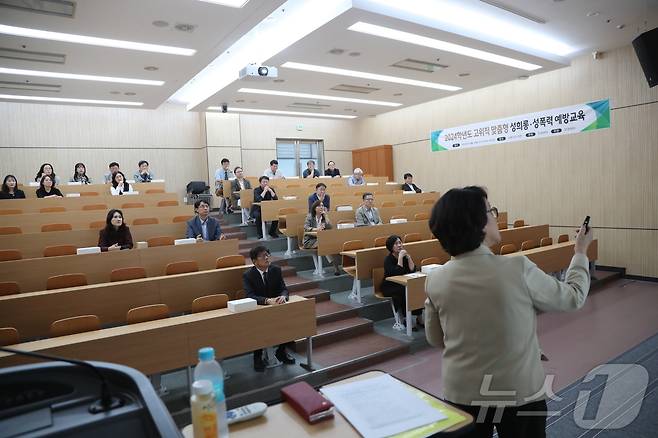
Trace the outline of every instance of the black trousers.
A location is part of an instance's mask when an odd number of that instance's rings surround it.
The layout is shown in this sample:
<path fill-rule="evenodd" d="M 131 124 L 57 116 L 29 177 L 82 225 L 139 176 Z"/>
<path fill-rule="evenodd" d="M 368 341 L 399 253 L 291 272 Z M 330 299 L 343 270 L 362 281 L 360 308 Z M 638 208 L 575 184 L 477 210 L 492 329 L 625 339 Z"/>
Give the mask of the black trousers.
<path fill-rule="evenodd" d="M 261 360 L 262 360 L 263 350 L 264 349 L 257 349 L 259 350 L 254 350 L 253 354 L 254 358 L 254 361 Z M 289 342 L 281 344 L 280 344 L 277 349 L 278 350 L 282 350 L 286 348 L 286 347 L 291 348 L 294 346 L 294 342 Z"/>
<path fill-rule="evenodd" d="M 402 311 L 403 317 L 406 313 L 405 288 L 399 284 L 400 288 L 390 287 L 396 285 L 392 285 L 382 289 L 382 295 L 387 297 L 391 297 L 395 308 L 398 312 Z M 417 309 L 410 312 L 414 315 L 422 315 L 422 309 Z"/>
<path fill-rule="evenodd" d="M 258 236 L 262 239 L 262 227 L 261 212 L 260 208 L 254 208 L 252 214 L 255 220 L 255 224 L 257 229 Z M 278 220 L 276 221 L 272 221 L 268 232 L 269 234 L 273 234 L 277 232 L 278 228 Z"/>
<path fill-rule="evenodd" d="M 462 405 L 450 402 L 453 405 L 471 414 L 474 418 L 475 428 L 470 432 L 460 436 L 471 438 L 490 438 L 493 434 L 493 428 L 495 425 L 499 438 L 546 438 L 546 425 L 547 405 L 545 400 L 542 400 L 519 406 L 511 406 L 498 409 L 503 411 L 501 416 L 496 407 L 481 408 L 487 410 L 484 416 L 480 415 L 481 406 Z M 478 416 L 482 417 L 483 421 L 478 422 Z M 523 414 L 518 415 L 519 411 Z"/>

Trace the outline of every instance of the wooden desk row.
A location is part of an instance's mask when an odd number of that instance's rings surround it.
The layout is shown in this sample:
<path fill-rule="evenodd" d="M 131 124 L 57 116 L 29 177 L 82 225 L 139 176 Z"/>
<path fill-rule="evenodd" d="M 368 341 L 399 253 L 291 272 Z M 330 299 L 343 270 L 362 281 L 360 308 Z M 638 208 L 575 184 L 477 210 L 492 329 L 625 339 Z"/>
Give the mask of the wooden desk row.
<path fill-rule="evenodd" d="M 110 184 L 99 184 L 77 185 L 68 185 L 65 181 L 55 186 L 65 195 L 68 193 L 84 193 L 95 192 L 100 195 L 109 194 L 110 192 Z M 148 190 L 165 190 L 165 181 L 146 183 L 135 183 L 130 185 L 134 191 L 138 191 L 140 194 L 144 193 Z M 36 190 L 40 187 L 24 184 L 19 184 L 19 188 L 24 191 L 27 198 L 32 198 L 36 199 Z"/>
<path fill-rule="evenodd" d="M 70 211 L 44 214 L 40 213 L 34 213 L 18 215 L 4 215 L 0 216 L 0 227 L 5 227 L 16 226 L 20 227 L 23 233 L 33 233 L 40 232 L 43 225 L 48 224 L 63 223 L 71 225 L 74 230 L 89 229 L 90 223 L 98 221 L 105 221 L 107 216 L 108 211 L 104 210 L 92 210 L 90 211 Z M 129 226 L 135 218 L 157 218 L 160 223 L 171 223 L 174 217 L 179 216 L 187 216 L 192 217 L 194 214 L 192 206 L 181 205 L 172 207 L 162 207 L 126 209 L 122 210 L 124 215 L 124 219 Z"/>
<path fill-rule="evenodd" d="M 41 291 L 46 289 L 47 279 L 52 276 L 73 273 L 82 273 L 86 275 L 88 284 L 106 283 L 110 281 L 110 273 L 114 269 L 137 266 L 145 267 L 148 277 L 164 275 L 166 265 L 173 262 L 187 260 L 195 260 L 201 270 L 215 269 L 215 262 L 218 257 L 238 254 L 238 239 L 229 239 L 218 241 L 172 246 L 164 246 L 149 248 L 118 251 L 111 251 L 96 254 L 74 255 L 8 261 L 0 263 L 0 277 L 5 281 L 17 281 L 22 292 Z"/>
<path fill-rule="evenodd" d="M 12 347 L 22 350 L 85 360 L 107 361 L 133 367 L 148 375 L 186 367 L 197 363 L 198 348 L 212 346 L 218 358 L 228 357 L 306 337 L 311 348 L 310 337 L 316 334 L 315 301 L 293 295 L 287 304 L 271 306 L 259 306 L 255 310 L 233 314 L 226 309 L 216 310 L 71 335 L 17 344 Z M 30 358 L 2 352 L 0 356 L 0 368 L 33 362 Z M 307 357 L 311 360 L 309 347 Z M 187 288 L 181 283 L 181 289 Z"/>
<path fill-rule="evenodd" d="M 147 194 L 141 193 L 137 195 L 123 196 L 104 195 L 89 197 L 56 198 L 30 199 L 0 200 L 0 210 L 22 210 L 22 213 L 40 213 L 42 208 L 59 207 L 64 207 L 68 211 L 80 211 L 86 206 L 92 205 L 105 204 L 108 210 L 112 208 L 121 208 L 122 205 L 128 203 L 143 203 L 145 208 L 156 207 L 159 201 L 178 201 L 181 205 L 182 203 L 177 194 L 173 193 L 163 193 Z"/>
<path fill-rule="evenodd" d="M 24 259 L 43 257 L 44 250 L 47 246 L 66 245 L 74 245 L 79 248 L 97 246 L 99 237 L 99 229 L 87 229 L 89 228 L 70 231 L 39 232 L 24 234 L 0 235 L 0 249 L 15 249 L 20 250 Z M 134 242 L 145 241 L 152 237 L 165 236 L 171 236 L 175 238 L 185 238 L 186 228 L 185 222 L 129 226 Z"/>

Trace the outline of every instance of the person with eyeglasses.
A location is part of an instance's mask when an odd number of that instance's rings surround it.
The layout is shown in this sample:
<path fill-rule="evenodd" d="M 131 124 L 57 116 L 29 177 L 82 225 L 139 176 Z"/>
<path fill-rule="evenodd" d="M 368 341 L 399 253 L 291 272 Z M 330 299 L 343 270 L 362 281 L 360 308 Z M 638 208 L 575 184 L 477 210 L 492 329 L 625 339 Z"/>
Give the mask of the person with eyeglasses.
<path fill-rule="evenodd" d="M 373 193 L 367 192 L 362 195 L 363 204 L 356 210 L 355 214 L 355 218 L 357 226 L 378 225 L 382 224 L 382 222 L 378 209 L 374 207 L 374 197 Z"/>
<path fill-rule="evenodd" d="M 492 436 L 494 424 L 500 436 L 545 437 L 547 407 L 546 403 L 545 374 L 540 358 L 540 351 L 536 332 L 537 324 L 536 311 L 574 311 L 584 306 L 590 285 L 587 251 L 594 234 L 586 225 L 579 229 L 575 240 L 574 255 L 566 272 L 565 281 L 560 281 L 544 272 L 525 256 L 503 256 L 493 254 L 489 247 L 502 241 L 497 222 L 498 210 L 490 205 L 486 191 L 480 187 L 473 186 L 460 189 L 453 189 L 444 194 L 433 208 L 429 224 L 431 231 L 452 258 L 440 268 L 432 271 L 426 277 L 425 325 L 426 337 L 431 346 L 442 348 L 442 374 L 444 399 L 482 420 L 476 422 L 474 431 L 468 437 Z"/>

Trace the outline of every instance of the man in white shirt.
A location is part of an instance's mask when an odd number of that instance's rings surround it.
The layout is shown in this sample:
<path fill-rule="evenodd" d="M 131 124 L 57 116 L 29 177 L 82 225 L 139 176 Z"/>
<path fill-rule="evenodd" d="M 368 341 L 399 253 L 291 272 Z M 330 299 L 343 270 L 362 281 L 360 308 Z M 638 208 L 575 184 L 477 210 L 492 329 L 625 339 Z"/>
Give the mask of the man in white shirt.
<path fill-rule="evenodd" d="M 348 178 L 348 185 L 351 186 L 359 186 L 366 185 L 366 182 L 364 177 L 363 176 L 363 170 L 360 168 L 355 168 L 353 172 L 353 175 Z"/>
<path fill-rule="evenodd" d="M 225 189 L 224 186 L 225 184 L 228 191 L 230 188 L 230 184 L 231 183 L 227 182 L 235 177 L 233 171 L 230 170 L 230 161 L 226 158 L 221 159 L 221 167 L 215 171 L 216 192 L 216 196 L 221 197 L 220 206 L 220 211 L 224 211 L 227 213 L 232 213 L 231 207 L 225 199 L 224 193 Z"/>
<path fill-rule="evenodd" d="M 268 177 L 270 179 L 285 179 L 285 177 L 282 172 L 278 169 L 278 164 L 279 164 L 277 160 L 271 160 L 270 163 L 270 167 L 263 172 L 263 175 Z"/>

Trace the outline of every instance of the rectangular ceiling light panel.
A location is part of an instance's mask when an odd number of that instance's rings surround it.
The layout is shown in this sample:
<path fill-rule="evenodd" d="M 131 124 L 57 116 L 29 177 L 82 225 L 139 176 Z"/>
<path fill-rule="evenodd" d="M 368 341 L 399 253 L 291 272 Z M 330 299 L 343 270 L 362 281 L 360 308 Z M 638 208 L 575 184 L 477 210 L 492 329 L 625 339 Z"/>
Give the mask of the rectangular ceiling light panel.
<path fill-rule="evenodd" d="M 17 60 L 35 62 L 39 62 L 59 64 L 64 64 L 66 57 L 64 54 L 49 53 L 43 52 L 36 52 L 24 50 L 19 50 L 7 48 L 0 48 L 0 58 Z"/>
<path fill-rule="evenodd" d="M 159 86 L 163 85 L 164 81 L 149 80 L 115 77 L 88 75 L 66 73 L 29 70 L 8 68 L 0 67 L 0 74 L 5 74 L 27 76 L 48 77 L 53 78 L 79 80 L 119 83 L 142 85 Z"/>
<path fill-rule="evenodd" d="M 0 7 L 7 7 L 32 12 L 63 17 L 73 18 L 75 13 L 76 2 L 64 0 L 0 0 Z"/>
<path fill-rule="evenodd" d="M 207 3 L 211 3 L 235 8 L 241 8 L 250 0 L 199 0 Z"/>
<path fill-rule="evenodd" d="M 40 101 L 54 103 L 73 103 L 88 104 L 111 105 L 138 106 L 142 106 L 143 102 L 122 101 L 102 100 L 85 99 L 67 98 L 59 98 L 36 96 L 10 95 L 4 94 L 0 94 L 0 99 L 18 100 L 25 101 Z"/>
<path fill-rule="evenodd" d="M 291 111 L 270 110 L 262 109 L 240 108 L 233 108 L 229 107 L 227 112 L 260 113 L 264 114 L 283 115 L 292 115 L 310 117 L 335 118 L 346 119 L 353 119 L 358 116 L 352 116 L 335 114 L 317 113 L 311 113 Z M 206 109 L 213 111 L 221 110 L 221 107 L 209 107 Z"/>
<path fill-rule="evenodd" d="M 349 98 L 334 96 L 312 94 L 280 91 L 260 89 L 242 88 L 237 92 L 256 94 L 272 95 L 277 96 L 306 98 L 310 99 L 336 101 L 356 103 L 372 105 L 376 105 L 392 107 L 397 107 L 403 105 L 399 103 L 382 101 L 361 99 Z"/>

